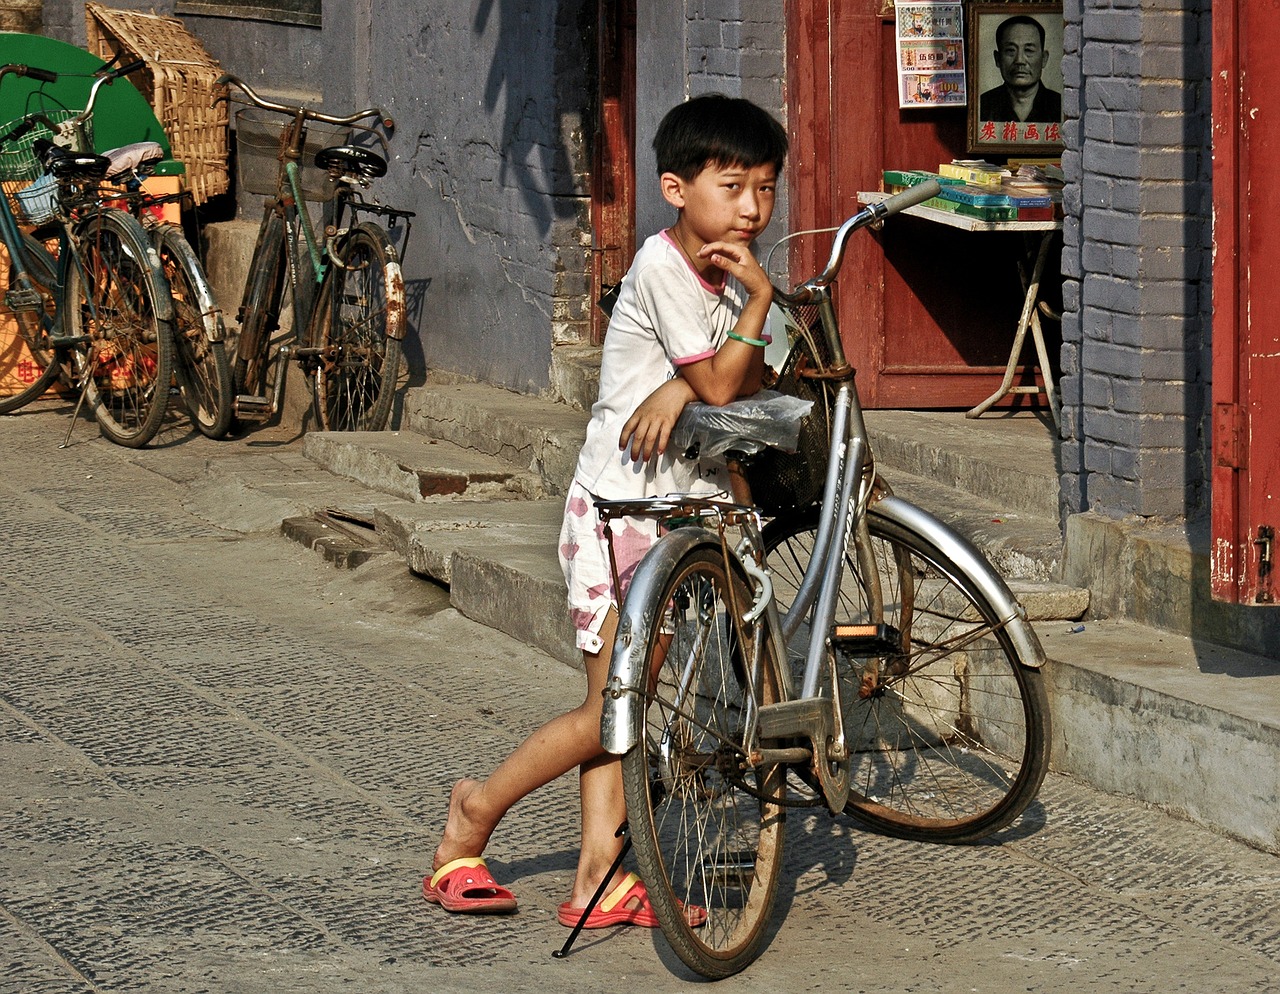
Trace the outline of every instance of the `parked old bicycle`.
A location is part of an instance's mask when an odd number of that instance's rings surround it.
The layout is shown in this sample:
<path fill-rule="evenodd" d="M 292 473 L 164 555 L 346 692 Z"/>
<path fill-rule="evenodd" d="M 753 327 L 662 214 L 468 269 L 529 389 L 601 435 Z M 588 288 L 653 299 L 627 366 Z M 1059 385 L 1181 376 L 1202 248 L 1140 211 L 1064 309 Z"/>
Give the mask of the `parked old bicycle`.
<path fill-rule="evenodd" d="M 110 163 L 106 178 L 117 189 L 107 193 L 107 200 L 137 216 L 149 234 L 171 292 L 174 314 L 175 376 L 185 408 L 198 431 L 210 438 L 223 438 L 231 426 L 233 411 L 233 380 L 225 343 L 225 328 L 222 313 L 198 253 L 187 240 L 181 227 L 163 219 L 162 209 L 167 203 L 190 204 L 190 191 L 156 195 L 145 188 L 145 180 L 165 157 L 163 148 L 156 142 L 142 141 L 104 152 Z"/>
<path fill-rule="evenodd" d="M 172 304 L 169 289 L 145 231 L 131 214 L 103 204 L 97 190 L 107 171 L 108 159 L 91 153 L 92 106 L 101 87 L 142 66 L 136 63 L 97 74 L 84 111 L 35 112 L 0 128 L 0 176 L 7 194 L 0 198 L 0 236 L 10 256 L 10 284 L 5 296 L 38 374 L 18 393 L 0 400 L 0 413 L 14 411 L 42 394 L 65 371 L 79 392 L 79 405 L 88 405 L 104 436 L 121 445 L 140 448 L 157 433 L 167 405 L 173 365 Z M 0 82 L 9 73 L 54 83 L 57 72 L 13 64 L 0 67 Z M 20 221 L 34 228 L 24 233 Z"/>
<path fill-rule="evenodd" d="M 964 843 L 987 837 L 1019 817 L 1039 791 L 1048 763 L 1049 717 L 1041 673 L 1044 653 L 1021 605 L 979 551 L 939 520 L 892 494 L 876 473 L 851 369 L 844 358 L 831 292 L 851 233 L 936 194 L 936 183 L 927 183 L 868 208 L 839 227 L 825 271 L 791 291 L 774 291 L 795 339 L 778 388 L 815 401 L 795 456 L 771 451 L 730 461 L 741 481 L 732 503 L 685 497 L 600 503 L 601 517 L 651 515 L 671 529 L 642 559 L 622 605 L 602 721 L 602 744 L 622 759 L 630 838 L 662 930 L 683 962 L 708 977 L 723 977 L 742 969 L 758 955 L 778 890 L 788 808 L 804 804 L 847 813 L 878 831 L 921 841 Z"/>
<path fill-rule="evenodd" d="M 375 106 L 349 115 L 330 115 L 306 107 L 266 100 L 238 77 L 227 74 L 218 81 L 240 91 L 233 99 L 284 117 L 274 195 L 266 201 L 239 314 L 240 329 L 234 368 L 236 418 L 243 422 L 268 420 L 280 412 L 288 360 L 296 360 L 311 383 L 317 424 L 324 430 L 381 430 L 388 423 L 399 373 L 405 325 L 405 292 L 398 254 L 389 231 L 404 226 L 404 246 L 414 213 L 367 200 L 362 192 L 388 169 L 386 157 L 355 143 L 322 148 L 315 157 L 316 165 L 327 174 L 327 196 L 323 199 L 322 238 L 318 238 L 306 206 L 299 167 L 309 121 L 355 129 L 383 145 L 395 126 L 391 118 Z M 292 335 L 272 353 L 272 333 L 278 328 L 285 288 L 291 292 Z"/>

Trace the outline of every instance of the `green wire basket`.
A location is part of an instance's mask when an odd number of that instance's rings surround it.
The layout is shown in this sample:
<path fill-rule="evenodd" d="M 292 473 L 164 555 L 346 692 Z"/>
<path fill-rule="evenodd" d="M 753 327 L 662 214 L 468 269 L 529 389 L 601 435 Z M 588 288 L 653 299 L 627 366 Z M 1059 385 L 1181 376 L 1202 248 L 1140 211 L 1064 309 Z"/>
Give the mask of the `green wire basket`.
<path fill-rule="evenodd" d="M 0 182 L 18 182 L 36 179 L 44 172 L 33 151 L 34 142 L 42 138 L 77 152 L 91 152 L 93 147 L 91 117 L 77 124 L 76 119 L 80 112 L 59 110 L 31 114 L 0 126 L 0 135 L 8 133 L 24 121 L 35 120 L 34 127 L 18 138 L 5 143 L 0 149 Z"/>

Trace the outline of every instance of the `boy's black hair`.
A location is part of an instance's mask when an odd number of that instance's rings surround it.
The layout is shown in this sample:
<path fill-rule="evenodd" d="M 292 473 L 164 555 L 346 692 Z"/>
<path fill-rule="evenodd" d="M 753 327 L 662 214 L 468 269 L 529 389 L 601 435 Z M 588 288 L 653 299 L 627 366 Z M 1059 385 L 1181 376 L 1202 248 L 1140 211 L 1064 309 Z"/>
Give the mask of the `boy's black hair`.
<path fill-rule="evenodd" d="M 659 175 L 670 172 L 687 181 L 692 180 L 707 166 L 742 166 L 749 169 L 771 163 L 780 172 L 788 149 L 788 140 L 784 129 L 772 115 L 748 100 L 715 94 L 693 98 L 675 107 L 664 116 L 653 141 Z"/>

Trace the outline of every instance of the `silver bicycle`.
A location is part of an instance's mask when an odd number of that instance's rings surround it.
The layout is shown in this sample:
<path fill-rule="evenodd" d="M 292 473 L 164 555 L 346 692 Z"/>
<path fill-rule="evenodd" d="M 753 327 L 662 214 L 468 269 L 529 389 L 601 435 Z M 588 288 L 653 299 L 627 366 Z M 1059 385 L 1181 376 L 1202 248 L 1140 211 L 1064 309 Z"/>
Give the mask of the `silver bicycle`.
<path fill-rule="evenodd" d="M 790 292 L 775 290 L 795 342 L 776 388 L 814 401 L 795 455 L 775 451 L 728 459 L 735 484 L 733 503 L 691 498 L 599 503 L 601 516 L 654 515 L 669 529 L 640 563 L 622 607 L 601 728 L 604 747 L 622 758 L 630 838 L 663 932 L 684 963 L 707 977 L 724 977 L 745 968 L 760 952 L 779 885 L 788 807 L 809 805 L 847 813 L 873 829 L 917 841 L 974 842 L 1010 825 L 1035 798 L 1048 765 L 1049 713 L 1040 671 L 1044 653 L 1020 603 L 978 550 L 935 517 L 896 496 L 876 473 L 852 371 L 843 354 L 831 293 L 852 233 L 936 194 L 931 182 L 865 209 L 839 227 L 825 271 Z"/>

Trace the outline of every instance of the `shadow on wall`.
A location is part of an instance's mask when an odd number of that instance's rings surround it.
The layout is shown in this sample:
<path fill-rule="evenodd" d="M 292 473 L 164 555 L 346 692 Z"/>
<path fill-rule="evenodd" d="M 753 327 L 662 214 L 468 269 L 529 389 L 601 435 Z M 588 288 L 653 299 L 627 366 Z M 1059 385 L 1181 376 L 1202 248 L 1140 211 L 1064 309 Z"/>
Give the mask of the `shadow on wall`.
<path fill-rule="evenodd" d="M 581 106 L 580 92 L 572 85 L 586 66 L 585 79 L 594 79 L 594 47 L 583 43 L 590 36 L 578 21 L 590 5 L 573 0 L 559 0 L 552 23 L 557 36 L 565 31 L 566 24 L 577 26 L 577 45 L 568 44 L 568 39 L 557 38 L 550 55 L 553 60 L 550 73 L 541 72 L 540 60 L 531 57 L 530 20 L 547 16 L 538 12 L 543 4 L 537 0 L 480 0 L 473 24 L 474 33 L 481 36 L 490 29 L 490 18 L 496 15 L 494 55 L 484 90 L 484 106 L 491 114 L 505 94 L 500 176 L 503 182 L 518 189 L 541 235 L 548 234 L 554 221 L 574 218 L 576 213 L 573 165 L 560 126 L 562 112 Z M 589 142 L 593 128 L 583 127 L 585 141 Z"/>

